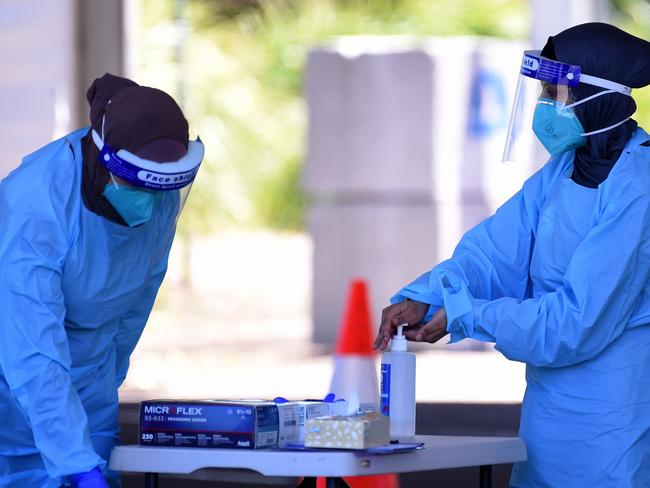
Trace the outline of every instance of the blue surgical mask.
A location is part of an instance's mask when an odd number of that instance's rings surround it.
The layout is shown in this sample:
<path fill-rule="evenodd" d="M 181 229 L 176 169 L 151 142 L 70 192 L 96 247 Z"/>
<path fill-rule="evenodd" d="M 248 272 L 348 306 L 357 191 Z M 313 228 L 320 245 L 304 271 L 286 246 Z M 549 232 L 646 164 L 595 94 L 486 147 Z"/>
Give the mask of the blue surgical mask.
<path fill-rule="evenodd" d="M 534 112 L 532 128 L 537 137 L 549 153 L 554 157 L 566 151 L 578 148 L 586 144 L 585 132 L 574 111 L 567 107 L 559 106 L 558 102 L 554 100 L 544 98 L 540 98 Z"/>
<path fill-rule="evenodd" d="M 151 217 L 157 193 L 134 188 L 124 185 L 117 185 L 114 180 L 106 185 L 103 194 L 124 220 L 129 227 L 134 227 L 148 221 Z"/>

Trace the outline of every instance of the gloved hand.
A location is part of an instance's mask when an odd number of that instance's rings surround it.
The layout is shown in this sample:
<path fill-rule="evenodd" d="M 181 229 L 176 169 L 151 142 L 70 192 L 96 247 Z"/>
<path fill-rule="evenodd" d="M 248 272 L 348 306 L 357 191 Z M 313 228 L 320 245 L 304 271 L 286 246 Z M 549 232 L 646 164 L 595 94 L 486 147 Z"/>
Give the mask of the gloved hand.
<path fill-rule="evenodd" d="M 97 467 L 92 470 L 87 472 L 71 475 L 72 486 L 75 488 L 109 488 L 102 473 L 100 468 Z"/>

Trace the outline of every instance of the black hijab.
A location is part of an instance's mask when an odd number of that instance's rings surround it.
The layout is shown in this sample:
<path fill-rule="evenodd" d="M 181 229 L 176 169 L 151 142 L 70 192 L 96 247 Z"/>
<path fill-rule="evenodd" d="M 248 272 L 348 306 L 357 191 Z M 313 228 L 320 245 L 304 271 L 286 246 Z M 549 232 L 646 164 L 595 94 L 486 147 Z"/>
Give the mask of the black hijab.
<path fill-rule="evenodd" d="M 95 80 L 87 92 L 87 99 L 90 106 L 91 129 L 82 140 L 83 162 L 83 171 L 81 192 L 84 204 L 90 211 L 116 223 L 127 226 L 125 222 L 103 195 L 104 188 L 110 179 L 109 171 L 98 161 L 99 151 L 92 139 L 91 130 L 96 130 L 104 139 L 115 150 L 124 149 L 143 157 L 157 161 L 172 161 L 180 158 L 188 148 L 188 124 L 180 109 L 172 97 L 160 90 L 138 85 L 131 80 L 107 74 Z"/>
<path fill-rule="evenodd" d="M 580 66 L 582 73 L 614 81 L 632 88 L 640 88 L 650 84 L 650 43 L 627 33 L 613 26 L 602 23 L 588 23 L 572 27 L 556 35 L 549 38 L 541 54 L 551 59 Z M 605 180 L 637 126 L 637 122 L 632 119 L 613 129 L 587 137 L 587 145 L 575 150 L 573 181 L 585 187 L 595 188 Z M 610 126 L 631 116 L 636 111 L 636 104 L 631 97 L 617 93 L 609 93 L 576 106 L 574 110 L 585 131 L 589 132 Z M 604 90 L 603 88 L 582 83 L 571 89 L 572 98 L 577 101 Z"/>

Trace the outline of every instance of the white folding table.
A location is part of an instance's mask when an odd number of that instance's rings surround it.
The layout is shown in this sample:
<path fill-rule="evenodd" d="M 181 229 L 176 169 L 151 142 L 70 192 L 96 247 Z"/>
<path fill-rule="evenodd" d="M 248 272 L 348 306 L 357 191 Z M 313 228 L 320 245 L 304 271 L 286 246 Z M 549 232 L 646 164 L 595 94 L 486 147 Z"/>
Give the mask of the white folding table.
<path fill-rule="evenodd" d="M 268 449 L 255 450 L 163 447 L 132 445 L 119 446 L 113 449 L 109 463 L 110 469 L 123 472 L 145 473 L 145 488 L 155 488 L 158 484 L 158 473 L 189 474 L 202 469 L 217 470 L 217 474 L 245 470 L 255 472 L 267 477 L 303 477 L 302 487 L 316 486 L 315 477 L 328 478 L 327 487 L 348 486 L 340 479 L 345 477 L 422 471 L 440 469 L 478 466 L 480 470 L 480 487 L 485 488 L 491 486 L 492 465 L 525 461 L 527 457 L 526 446 L 520 438 L 504 437 L 466 437 L 418 435 L 415 442 L 424 442 L 424 448 L 418 450 L 388 454 L 370 454 L 364 451 L 321 450 L 311 451 Z"/>

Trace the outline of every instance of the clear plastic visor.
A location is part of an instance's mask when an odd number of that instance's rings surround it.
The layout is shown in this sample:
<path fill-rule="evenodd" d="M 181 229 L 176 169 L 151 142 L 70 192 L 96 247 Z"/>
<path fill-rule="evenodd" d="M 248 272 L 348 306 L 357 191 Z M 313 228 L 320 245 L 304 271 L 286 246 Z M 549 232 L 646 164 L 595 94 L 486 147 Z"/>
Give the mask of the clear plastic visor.
<path fill-rule="evenodd" d="M 136 186 L 117 176 L 110 172 L 112 183 L 119 188 L 127 188 L 132 191 L 144 192 L 150 194 L 153 201 L 152 217 L 151 220 L 157 219 L 164 224 L 175 225 L 181 214 L 193 185 L 193 181 L 180 189 L 162 191 L 149 189 Z"/>
<path fill-rule="evenodd" d="M 523 57 L 502 158 L 503 162 L 512 162 L 521 163 L 532 168 L 539 167 L 547 161 L 550 155 L 539 141 L 533 129 L 533 123 L 536 110 L 540 108 L 540 124 L 551 113 L 556 123 L 545 127 L 554 129 L 554 133 L 543 132 L 545 136 L 550 135 L 556 147 L 548 141 L 552 149 L 567 150 L 585 142 L 579 138 L 612 129 L 625 122 L 627 118 L 610 126 L 573 136 L 576 124 L 581 128 L 573 112 L 574 106 L 609 93 L 619 93 L 630 96 L 633 89 L 617 82 L 582 73 L 580 66 L 568 64 L 543 57 L 539 51 L 525 51 Z M 571 89 L 582 83 L 603 88 L 600 92 L 580 100 L 573 99 Z M 561 140 L 565 134 L 567 140 Z"/>
<path fill-rule="evenodd" d="M 169 214 L 175 225 L 178 220 L 183 210 L 193 184 L 193 182 L 177 190 L 161 192 L 157 192 L 162 194 L 161 207 L 159 210 L 165 214 Z"/>
<path fill-rule="evenodd" d="M 520 74 L 517 86 L 512 111 L 508 128 L 502 161 L 506 163 L 513 163 L 522 164 L 528 167 L 535 168 L 544 164 L 548 159 L 550 155 L 539 141 L 532 129 L 534 113 L 538 103 L 554 105 L 557 110 L 571 110 L 564 107 L 574 102 L 571 98 L 570 87 L 560 84 L 554 84 L 534 79 Z"/>
<path fill-rule="evenodd" d="M 98 160 L 108 170 L 114 185 L 119 188 L 124 186 L 130 192 L 142 192 L 136 198 L 140 205 L 151 209 L 152 218 L 160 218 L 171 225 L 175 225 L 183 209 L 204 156 L 204 147 L 199 137 L 194 141 L 189 141 L 187 153 L 177 161 L 165 162 L 160 162 L 143 159 L 125 150 L 114 151 L 109 144 L 105 143 L 96 131 L 92 129 L 92 138 L 99 151 Z"/>

